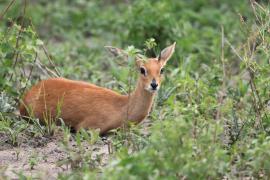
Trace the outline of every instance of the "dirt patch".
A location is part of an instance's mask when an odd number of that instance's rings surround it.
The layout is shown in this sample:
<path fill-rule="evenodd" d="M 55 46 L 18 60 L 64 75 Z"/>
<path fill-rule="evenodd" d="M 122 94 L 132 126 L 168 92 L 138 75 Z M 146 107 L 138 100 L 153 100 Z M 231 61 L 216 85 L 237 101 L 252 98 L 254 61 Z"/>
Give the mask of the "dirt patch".
<path fill-rule="evenodd" d="M 0 163 L 0 177 L 7 177 L 12 179 L 16 179 L 21 174 L 34 177 L 42 177 L 42 179 L 56 179 L 59 173 L 67 173 L 71 171 L 71 166 L 68 162 L 64 164 L 58 163 L 64 160 L 68 160 L 69 154 L 61 147 L 60 143 L 63 138 L 61 134 L 57 134 L 50 138 L 33 139 L 29 139 L 27 142 L 23 143 L 18 147 L 14 147 L 8 143 L 5 136 L 0 134 L 1 136 Z M 100 160 L 99 165 L 105 165 L 108 161 L 108 147 L 107 142 L 99 141 L 90 147 L 86 145 L 82 147 L 87 151 L 93 150 L 92 156 L 94 160 L 98 156 Z M 76 151 L 76 146 L 74 140 L 71 140 L 70 144 Z"/>
<path fill-rule="evenodd" d="M 74 166 L 79 165 L 82 160 L 89 157 L 88 152 L 90 153 L 91 161 L 89 168 L 98 167 L 96 168 L 101 168 L 108 164 L 110 155 L 111 157 L 113 152 L 112 144 L 114 135 L 109 135 L 98 140 L 95 144 L 91 145 L 84 141 L 80 142 L 83 144 L 79 148 L 75 141 L 75 134 L 70 134 L 73 136 L 68 143 L 68 150 L 63 147 L 64 132 L 61 129 L 52 136 L 46 137 L 43 136 L 35 137 L 28 132 L 24 132 L 18 135 L 19 146 L 17 147 L 11 144 L 11 141 L 7 134 L 0 132 L 0 179 L 6 178 L 7 179 L 18 179 L 20 174 L 34 178 L 43 179 L 56 179 L 60 172 L 64 174 L 70 173 Z M 149 129 L 151 125 L 150 120 L 146 119 L 139 127 L 143 137 L 147 137 L 149 134 Z"/>

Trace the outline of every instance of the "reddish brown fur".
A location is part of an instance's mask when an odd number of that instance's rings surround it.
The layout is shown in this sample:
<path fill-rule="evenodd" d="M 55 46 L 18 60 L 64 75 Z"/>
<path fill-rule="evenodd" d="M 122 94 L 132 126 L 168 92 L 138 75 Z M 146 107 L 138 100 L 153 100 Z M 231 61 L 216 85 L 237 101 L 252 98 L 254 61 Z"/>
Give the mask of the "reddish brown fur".
<path fill-rule="evenodd" d="M 147 76 L 140 75 L 135 91 L 130 96 L 126 95 L 121 95 L 111 90 L 88 83 L 79 81 L 75 81 L 62 78 L 53 78 L 39 82 L 38 84 L 34 86 L 26 93 L 20 106 L 20 113 L 24 116 L 29 116 L 27 109 L 33 112 L 33 116 L 43 121 L 49 116 L 55 119 L 57 116 L 57 105 L 61 110 L 60 116 L 68 126 L 74 127 L 77 130 L 81 128 L 89 128 L 100 129 L 100 134 L 107 132 L 107 131 L 121 126 L 125 120 L 130 120 L 139 123 L 148 115 L 152 105 L 155 92 L 151 92 L 147 90 L 152 79 L 155 78 L 160 86 L 161 77 L 160 70 L 165 64 L 168 58 L 162 61 L 158 61 L 157 59 L 150 59 L 145 63 L 138 61 L 138 66 L 144 66 L 147 71 Z"/>

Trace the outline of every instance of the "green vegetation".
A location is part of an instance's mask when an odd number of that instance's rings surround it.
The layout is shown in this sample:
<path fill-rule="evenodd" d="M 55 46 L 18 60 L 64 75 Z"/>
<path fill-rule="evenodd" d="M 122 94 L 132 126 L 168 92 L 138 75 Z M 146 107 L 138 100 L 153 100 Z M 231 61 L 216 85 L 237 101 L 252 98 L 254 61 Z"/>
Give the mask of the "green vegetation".
<path fill-rule="evenodd" d="M 58 179 L 208 179 L 241 179 L 245 178 L 266 179 L 270 176 L 270 46 L 270 14 L 268 1 L 202 0 L 136 0 L 132 1 L 64 0 L 53 1 L 39 0 L 24 0 L 20 1 L 4 0 L 0 5 L 0 146 L 22 147 L 25 138 L 29 141 L 46 137 L 45 144 L 58 134 L 64 136 L 59 142 L 67 156 L 58 162 L 59 166 L 67 166 L 68 172 L 58 172 Z M 31 123 L 19 117 L 16 111 L 21 98 L 26 89 L 41 79 L 58 76 L 86 81 L 124 93 L 134 86 L 136 78 L 129 78 L 130 70 L 135 70 L 131 63 L 111 57 L 103 47 L 107 45 L 126 48 L 129 53 L 134 53 L 134 47 L 140 49 L 149 56 L 157 56 L 160 50 L 176 40 L 176 50 L 165 71 L 165 78 L 156 100 L 155 105 L 147 122 L 124 130 L 114 131 L 108 138 L 106 143 L 110 154 L 106 163 L 102 164 L 101 155 L 94 155 L 95 145 L 102 142 L 95 131 L 82 131 L 73 135 L 66 126 L 57 127 L 50 121 L 47 126 L 40 125 L 37 119 L 30 119 Z M 32 170 L 38 165 L 40 158 L 35 154 L 28 161 Z M 18 178 L 35 178 L 22 171 L 17 173 Z M 0 163 L 0 177 L 6 178 L 4 165 Z"/>

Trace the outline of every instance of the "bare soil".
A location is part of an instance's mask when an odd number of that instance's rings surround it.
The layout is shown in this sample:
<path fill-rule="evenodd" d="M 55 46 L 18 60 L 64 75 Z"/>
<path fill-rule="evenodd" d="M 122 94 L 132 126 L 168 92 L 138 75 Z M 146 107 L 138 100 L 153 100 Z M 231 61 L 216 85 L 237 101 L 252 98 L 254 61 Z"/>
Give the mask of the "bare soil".
<path fill-rule="evenodd" d="M 63 137 L 60 133 L 50 137 L 41 137 L 29 139 L 24 139 L 18 147 L 12 146 L 5 135 L 0 134 L 0 178 L 17 179 L 21 172 L 21 174 L 33 177 L 38 177 L 44 179 L 56 179 L 59 172 L 60 173 L 68 173 L 71 169 L 71 165 L 65 162 L 62 166 L 59 162 L 68 158 L 68 154 L 60 144 L 61 140 Z M 109 154 L 108 150 L 108 146 L 106 142 L 100 141 L 91 146 L 84 146 L 85 150 L 94 150 L 92 154 L 94 160 L 97 155 L 101 159 L 100 165 L 105 165 L 108 161 Z M 76 147 L 74 140 L 70 143 L 75 149 Z"/>
<path fill-rule="evenodd" d="M 18 179 L 21 174 L 25 176 L 31 176 L 32 178 L 45 179 L 56 179 L 60 172 L 64 174 L 70 173 L 74 165 L 69 161 L 70 155 L 70 151 L 66 151 L 63 147 L 61 143 L 63 140 L 63 131 L 59 128 L 53 136 L 46 137 L 42 136 L 34 137 L 26 133 L 21 133 L 18 138 L 19 145 L 12 145 L 8 136 L 0 132 L 0 179 Z M 82 142 L 82 147 L 85 152 L 92 152 L 91 156 L 91 160 L 97 164 L 93 164 L 98 168 L 101 168 L 108 164 L 109 160 L 112 156 L 112 141 L 111 136 L 108 135 L 100 140 L 94 144 L 90 145 L 85 142 Z M 147 119 L 140 124 L 140 130 L 146 138 L 149 134 L 149 130 L 151 123 L 149 119 Z M 79 150 L 74 138 L 70 138 L 69 147 L 75 151 Z"/>

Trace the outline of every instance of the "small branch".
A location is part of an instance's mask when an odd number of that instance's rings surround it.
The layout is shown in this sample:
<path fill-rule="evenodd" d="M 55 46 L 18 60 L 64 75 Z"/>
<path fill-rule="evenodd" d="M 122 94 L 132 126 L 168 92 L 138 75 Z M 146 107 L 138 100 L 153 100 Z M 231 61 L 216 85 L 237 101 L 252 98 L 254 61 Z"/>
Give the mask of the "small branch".
<path fill-rule="evenodd" d="M 26 81 L 24 88 L 22 90 L 22 94 L 24 94 L 26 88 L 29 81 L 31 77 L 34 66 L 33 64 L 30 70 L 30 72 Z M 33 63 L 34 64 L 35 64 L 38 56 L 37 57 L 37 53 L 36 51 L 35 57 Z"/>
<path fill-rule="evenodd" d="M 225 41 L 230 47 L 238 58 L 242 61 L 244 61 L 242 57 L 239 55 L 237 51 L 231 43 L 226 39 L 225 40 Z"/>
<path fill-rule="evenodd" d="M 42 48 L 51 65 L 52 65 L 57 75 L 58 78 L 59 76 L 60 78 L 61 74 L 56 67 L 56 66 L 51 59 L 47 50 L 45 46 L 43 45 L 42 44 Z"/>
<path fill-rule="evenodd" d="M 14 53 L 13 52 L 13 57 L 15 57 L 15 61 L 12 66 L 12 67 L 14 70 L 16 66 L 18 61 L 19 53 L 18 49 L 19 47 L 19 42 L 21 34 L 23 30 L 24 22 L 25 14 L 26 12 L 27 0 L 24 0 L 24 6 L 22 18 L 22 22 L 18 33 L 16 39 L 16 43 Z M 13 77 L 13 74 L 11 74 L 9 81 L 11 81 Z M 4 76 L 5 78 L 5 75 Z"/>
<path fill-rule="evenodd" d="M 223 75 L 223 80 L 222 84 L 221 91 L 219 91 L 218 96 L 218 103 L 217 112 L 215 118 L 216 121 L 217 121 L 220 120 L 222 115 L 221 108 L 222 107 L 224 102 L 224 98 L 226 95 L 226 69 L 224 55 L 224 46 L 225 42 L 224 33 L 224 29 L 222 25 L 221 28 L 221 56 L 220 58 L 222 63 Z M 216 124 L 214 132 L 214 138 L 213 140 L 215 144 L 217 137 L 217 124 Z M 225 126 L 224 128 L 226 128 Z"/>
<path fill-rule="evenodd" d="M 263 104 L 259 94 L 258 90 L 256 86 L 254 74 L 253 69 L 251 69 L 250 65 L 247 61 L 246 64 L 246 68 L 249 74 L 250 78 L 249 84 L 252 91 L 253 99 L 253 104 L 255 111 L 257 117 L 259 122 L 255 123 L 258 124 L 258 123 L 260 124 L 262 129 L 264 130 L 264 128 L 262 122 L 262 111 L 264 112 L 263 115 L 264 116 L 268 118 L 267 114 L 265 113 Z M 236 50 L 227 39 L 226 42 L 231 48 L 237 57 L 242 61 L 244 61 L 244 59 L 240 56 Z M 249 48 L 250 51 L 255 51 L 256 49 L 254 43 L 252 49 Z M 249 55 L 250 56 L 249 59 L 253 57 L 254 52 L 250 52 Z"/>
<path fill-rule="evenodd" d="M 54 75 L 52 76 L 59 77 L 61 76 L 61 74 L 56 67 L 56 65 L 55 65 L 50 57 L 50 56 L 46 47 L 44 46 L 46 45 L 42 45 L 42 50 L 43 50 L 45 55 L 48 59 L 50 64 L 52 65 L 50 66 L 53 66 L 55 73 L 50 70 L 50 69 L 46 67 L 45 69 L 52 74 Z M 37 32 L 37 31 L 32 23 L 31 22 L 31 26 L 34 31 Z M 37 35 L 36 33 L 37 37 L 38 39 L 39 37 L 38 33 Z M 45 66 L 44 64 L 43 66 Z"/>
<path fill-rule="evenodd" d="M 223 105 L 224 97 L 226 94 L 226 69 L 224 57 L 224 41 L 225 43 L 224 36 L 224 29 L 222 25 L 221 28 L 221 58 L 223 73 L 223 80 L 221 90 L 218 95 L 218 107 L 215 119 L 218 120 L 221 118 L 221 106 Z"/>
<path fill-rule="evenodd" d="M 254 85 L 253 74 L 249 82 L 252 92 L 252 96 L 253 102 L 252 102 L 256 115 L 257 119 L 256 120 L 255 126 L 257 126 L 259 123 L 262 129 L 263 127 L 261 117 L 261 113 L 257 105 L 256 93 L 254 92 L 256 91 Z"/>
<path fill-rule="evenodd" d="M 259 122 L 255 123 L 258 124 L 260 124 L 262 129 L 265 130 L 263 125 L 262 122 L 262 110 L 263 112 L 263 116 L 265 116 L 268 120 L 268 117 L 266 113 L 265 112 L 265 108 L 263 104 L 257 88 L 255 82 L 254 74 L 250 68 L 248 68 L 248 72 L 249 72 L 251 79 L 250 77 L 250 81 L 249 83 L 252 91 L 253 99 L 253 105 Z"/>
<path fill-rule="evenodd" d="M 53 76 L 56 77 L 58 77 L 58 75 L 43 64 L 38 60 L 36 62 L 38 67 L 42 70 L 43 73 L 48 75 L 49 76 L 50 76 L 49 73 Z"/>
<path fill-rule="evenodd" d="M 4 16 L 8 11 L 10 7 L 14 4 L 15 0 L 14 0 L 10 1 L 10 2 L 3 12 L 0 16 L 0 22 L 2 20 Z"/>
<path fill-rule="evenodd" d="M 261 21 L 257 15 L 256 10 L 256 8 L 254 6 L 255 2 L 257 6 L 257 4 L 255 0 L 250 0 L 251 8 L 252 6 L 253 13 L 255 16 L 257 20 L 257 21 L 261 23 Z"/>

